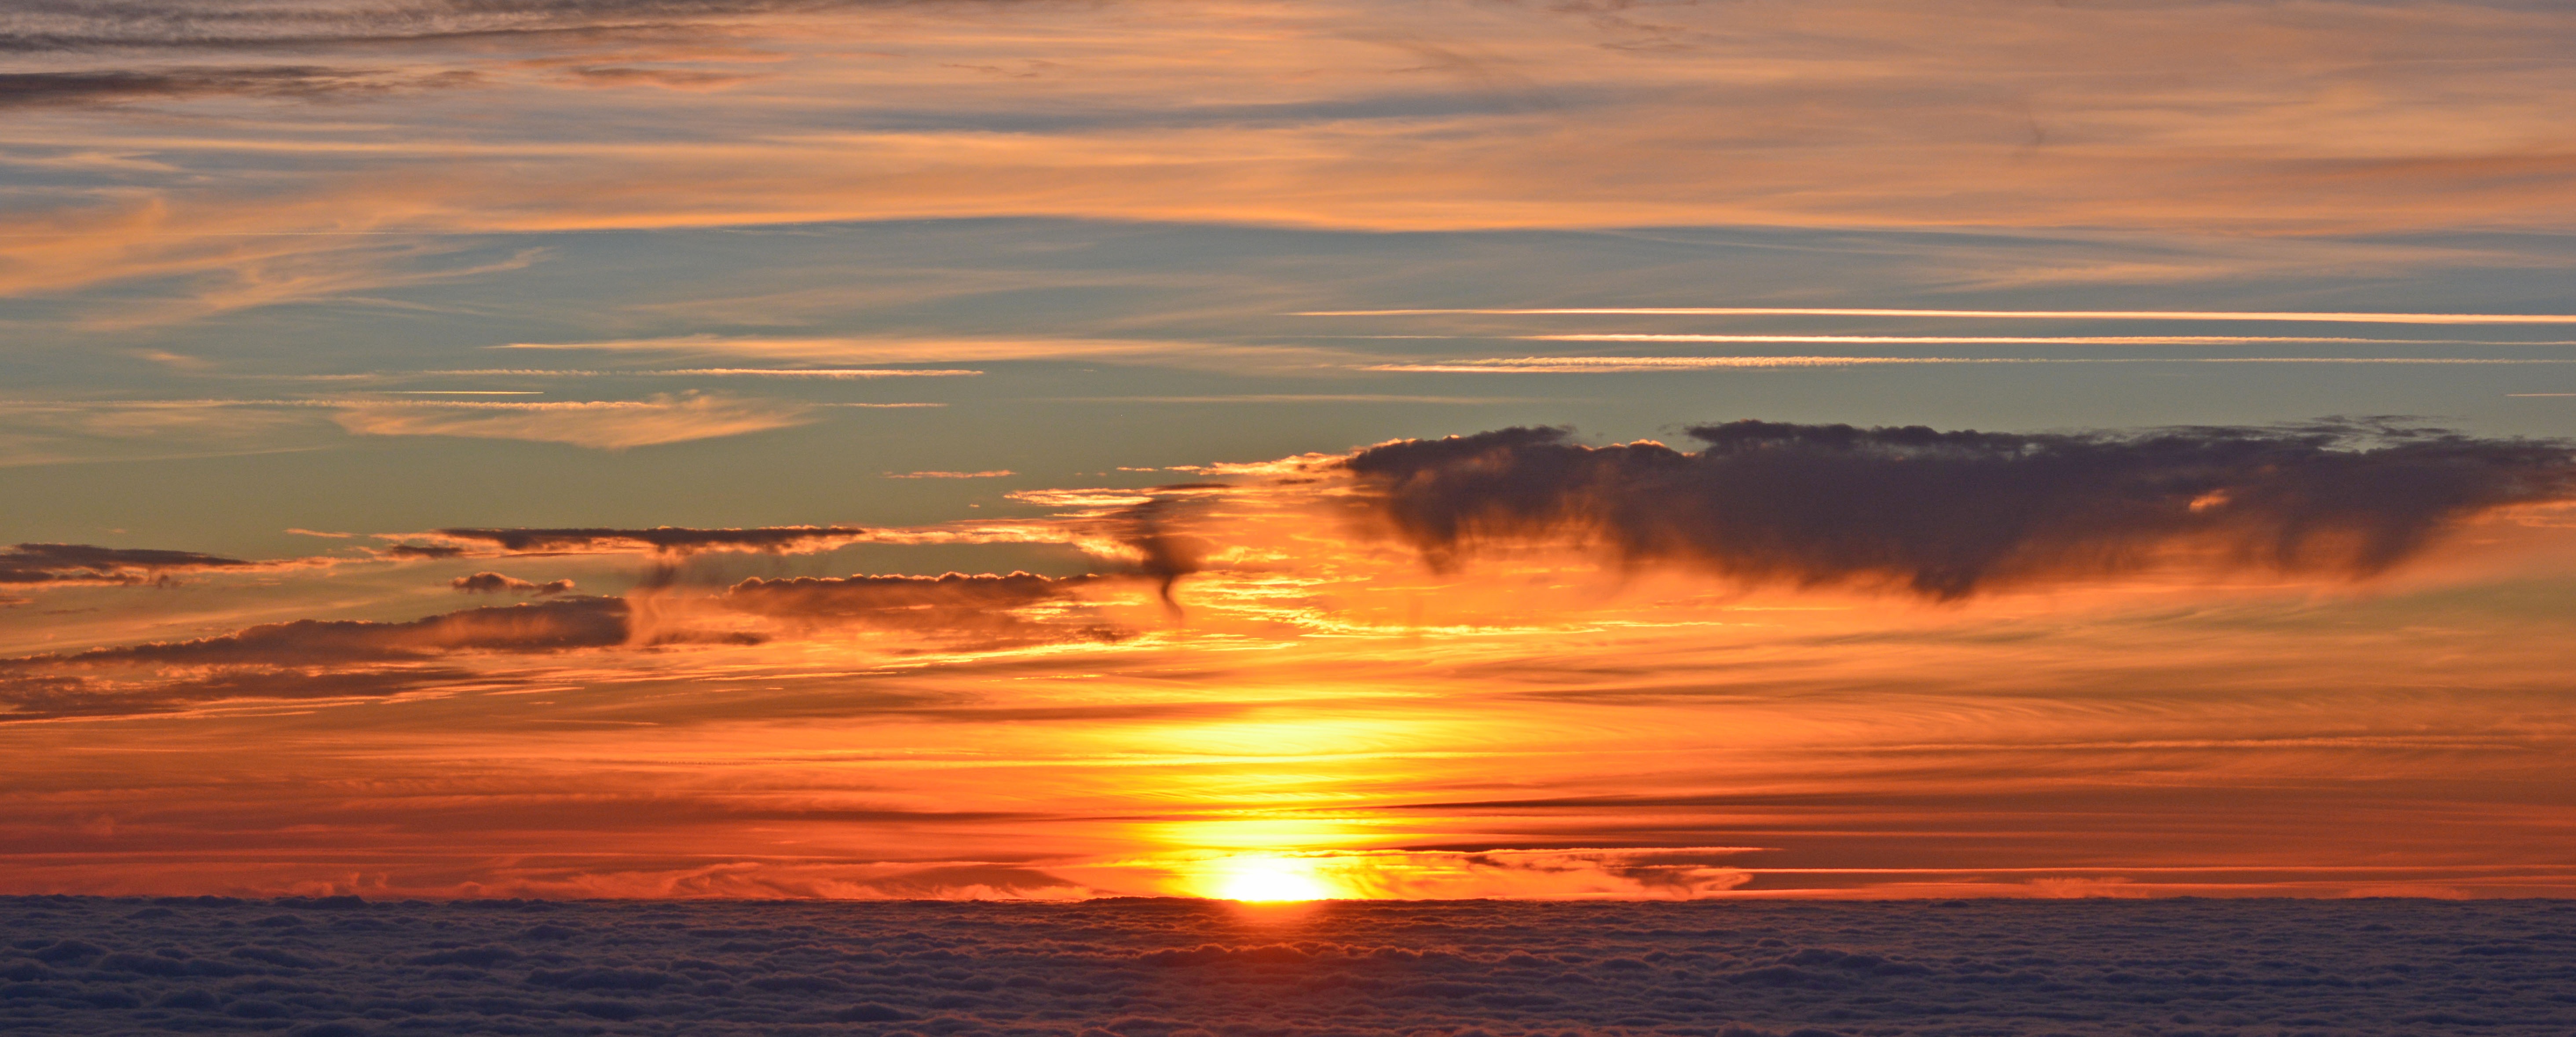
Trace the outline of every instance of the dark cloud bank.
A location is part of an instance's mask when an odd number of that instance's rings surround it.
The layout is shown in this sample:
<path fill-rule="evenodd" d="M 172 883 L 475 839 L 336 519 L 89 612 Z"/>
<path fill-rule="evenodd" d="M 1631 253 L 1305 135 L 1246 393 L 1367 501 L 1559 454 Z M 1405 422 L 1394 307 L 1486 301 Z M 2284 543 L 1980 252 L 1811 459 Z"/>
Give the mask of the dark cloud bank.
<path fill-rule="evenodd" d="M 1448 565 L 1482 546 L 1573 536 L 1601 543 L 1632 563 L 1684 562 L 1756 583 L 1894 585 L 1934 599 L 1955 599 L 1995 587 L 2112 575 L 2183 556 L 2217 567 L 2371 576 L 2415 555 L 2450 526 L 2506 507 L 2576 499 L 2576 454 L 2563 442 L 2489 439 L 2385 424 L 2330 423 L 2294 428 L 2182 428 L 2137 433 L 2015 434 L 1740 421 L 1688 429 L 1705 447 L 1691 454 L 1653 443 L 1585 448 L 1556 428 L 1516 428 L 1439 440 L 1399 441 L 1360 451 L 1346 463 L 1368 491 L 1363 506 L 1437 565 Z"/>
<path fill-rule="evenodd" d="M 530 902 L 368 903 L 349 897 L 278 901 L 0 898 L 0 1028 L 48 1034 L 274 1031 L 297 1037 L 421 1034 L 982 1034 L 1147 1037 L 1356 1034 L 1932 1037 L 1936 1035 L 2552 1035 L 2576 1029 L 2576 904 L 2526 901 L 1973 901 L 1836 904 L 1709 903 L 1356 902 L 1259 909 L 1196 901 L 1134 900 L 1061 905 L 966 903 Z"/>

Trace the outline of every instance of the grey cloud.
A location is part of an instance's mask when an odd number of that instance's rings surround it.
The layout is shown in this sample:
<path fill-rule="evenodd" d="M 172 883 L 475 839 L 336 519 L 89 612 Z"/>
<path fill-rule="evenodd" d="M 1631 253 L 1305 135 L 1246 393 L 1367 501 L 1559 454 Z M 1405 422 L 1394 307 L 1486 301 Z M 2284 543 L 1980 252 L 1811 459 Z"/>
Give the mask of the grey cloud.
<path fill-rule="evenodd" d="M 1157 582 L 1159 596 L 1167 609 L 1178 610 L 1172 591 L 1179 578 L 1198 572 L 1209 547 L 1207 540 L 1183 531 L 1186 512 L 1196 497 L 1158 496 L 1150 501 L 1117 511 L 1110 518 L 1118 527 L 1117 538 L 1140 552 L 1139 572 Z M 1158 492 L 1210 489 L 1223 491 L 1223 485 L 1211 484 L 1206 486 L 1186 485 L 1158 488 Z"/>
<path fill-rule="evenodd" d="M 667 526 L 644 529 L 596 527 L 566 528 L 448 528 L 435 531 L 440 538 L 487 545 L 509 553 L 636 551 L 681 555 L 712 551 L 754 551 L 780 553 L 830 550 L 868 537 L 868 529 L 835 525 L 705 529 Z"/>
<path fill-rule="evenodd" d="M 678 35 L 709 20 L 766 14 L 891 5 L 884 0 L 428 0 L 356 5 L 315 0 L 246 4 L 216 0 L 173 0 L 153 3 L 80 0 L 28 0 L 0 17 L 0 50 L 26 52 L 113 49 L 241 49 L 418 44 L 500 38 L 554 37 L 572 45 L 628 34 Z"/>
<path fill-rule="evenodd" d="M 381 553 L 386 557 L 400 559 L 443 559 L 459 557 L 465 553 L 463 548 L 446 545 L 428 545 L 396 544 L 383 549 Z"/>
<path fill-rule="evenodd" d="M 275 564 L 173 550 L 107 548 L 90 545 L 50 543 L 22 543 L 0 550 L 0 584 L 138 584 L 165 581 L 171 574 L 215 570 L 255 569 Z"/>
<path fill-rule="evenodd" d="M 579 597 L 543 603 L 475 608 L 404 622 L 305 619 L 250 627 L 233 634 L 197 640 L 94 649 L 66 654 L 24 657 L 4 664 L 13 667 L 136 664 L 185 665 L 262 665 L 285 666 L 375 660 L 421 659 L 455 651 L 542 652 L 623 644 L 627 638 L 627 605 L 621 598 Z"/>
<path fill-rule="evenodd" d="M 1077 619 L 1060 621 L 1026 617 L 1015 610 L 1069 599 L 1075 589 L 1097 581 L 1094 577 L 1051 578 L 1022 572 L 972 575 L 952 572 L 941 576 L 859 575 L 841 578 L 746 579 L 728 589 L 722 601 L 731 609 L 804 623 L 847 622 L 880 628 L 991 639 L 1006 643 L 1070 640 L 1117 640 L 1123 633 L 1104 625 Z"/>
<path fill-rule="evenodd" d="M 484 571 L 451 580 L 451 587 L 461 593 L 511 593 L 550 596 L 568 593 L 575 588 L 574 580 L 558 579 L 541 583 L 520 579 L 496 572 Z"/>
<path fill-rule="evenodd" d="M 140 70 L 102 70 L 0 74 L 0 108 L 77 104 L 222 95 L 280 97 L 312 99 L 380 94 L 396 91 L 467 85 L 477 78 L 467 71 L 402 76 L 369 70 L 316 67 L 271 67 L 263 68 L 199 68 Z"/>
<path fill-rule="evenodd" d="M 2576 453 L 2559 441 L 2481 438 L 2380 422 L 2329 422 L 2286 428 L 2179 428 L 2130 433 L 2017 434 L 1742 421 L 1689 429 L 1705 448 L 1692 454 L 1651 443 L 1585 448 L 1559 429 L 1517 428 L 1448 439 L 1401 441 L 1360 451 L 1345 463 L 1364 487 L 1364 511 L 1440 566 L 1450 565 L 1488 543 L 1575 536 L 1607 547 L 1631 564 L 1691 564 L 1750 582 L 1894 586 L 1933 599 L 1956 599 L 1991 588 L 2116 575 L 2184 554 L 2220 567 L 2365 577 L 2401 563 L 2462 522 L 2512 506 L 2576 499 Z"/>
<path fill-rule="evenodd" d="M 494 678 L 436 663 L 440 656 L 462 652 L 538 653 L 624 644 L 628 639 L 627 606 L 621 598 L 580 597 L 535 604 L 476 608 L 400 622 L 307 619 L 254 626 L 225 636 L 0 659 L 0 721 L 155 714 L 220 701 L 380 697 L 469 681 L 488 685 Z"/>
<path fill-rule="evenodd" d="M 139 716 L 169 713 L 208 703 L 245 700 L 285 701 L 387 697 L 471 680 L 489 686 L 494 680 L 463 669 L 433 666 L 377 667 L 318 672 L 275 667 L 221 668 L 204 675 L 146 684 L 105 680 L 57 672 L 12 672 L 18 668 L 0 664 L 0 722 Z"/>

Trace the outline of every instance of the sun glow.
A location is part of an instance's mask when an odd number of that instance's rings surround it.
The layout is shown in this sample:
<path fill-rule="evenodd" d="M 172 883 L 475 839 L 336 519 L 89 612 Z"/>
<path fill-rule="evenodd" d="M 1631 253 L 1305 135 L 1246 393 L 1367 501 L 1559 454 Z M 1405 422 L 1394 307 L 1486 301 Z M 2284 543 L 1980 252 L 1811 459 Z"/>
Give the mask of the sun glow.
<path fill-rule="evenodd" d="M 1279 857 L 1241 857 L 1227 860 L 1216 878 L 1214 896 L 1219 899 L 1249 902 L 1281 902 L 1326 899 L 1334 896 L 1333 891 L 1315 875 L 1309 862 L 1297 858 Z"/>

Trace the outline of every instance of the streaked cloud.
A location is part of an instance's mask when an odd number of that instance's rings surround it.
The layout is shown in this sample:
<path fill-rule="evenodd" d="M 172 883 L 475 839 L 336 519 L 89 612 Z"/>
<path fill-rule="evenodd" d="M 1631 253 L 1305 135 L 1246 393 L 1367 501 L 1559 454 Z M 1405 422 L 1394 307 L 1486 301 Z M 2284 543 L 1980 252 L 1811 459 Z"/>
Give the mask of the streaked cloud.
<path fill-rule="evenodd" d="M 1473 358 L 1432 362 L 1371 364 L 1360 369 L 1393 373 L 1492 374 L 1627 373 L 1666 370 L 1846 367 L 1880 365 L 2175 364 L 2387 364 L 2410 365 L 2552 365 L 2576 363 L 2576 359 L 2554 358 L 2434 357 L 2102 357 L 1792 356 L 1741 355 L 1735 356 L 1600 356 Z"/>
<path fill-rule="evenodd" d="M 75 544 L 22 543 L 0 550 L 0 585 L 130 585 L 165 582 L 180 574 L 210 571 L 241 571 L 274 567 L 281 563 L 250 561 L 184 551 L 153 549 L 124 549 Z"/>
<path fill-rule="evenodd" d="M 738 435 L 796 426 L 813 420 L 811 409 L 791 404 L 690 393 L 635 401 L 491 402 L 414 401 L 350 402 L 337 406 L 332 419 L 352 434 L 389 436 L 448 436 L 554 442 L 601 449 L 619 449 Z"/>
<path fill-rule="evenodd" d="M 1756 307 L 1624 308 L 1467 309 L 1410 309 L 1301 312 L 1292 316 L 1502 315 L 1673 316 L 1817 316 L 2007 320 L 2231 321 L 2433 325 L 2576 325 L 2576 315 L 2552 314 L 2407 313 L 2356 311 L 2322 312 L 2252 311 L 1970 310 Z"/>
<path fill-rule="evenodd" d="M 423 535 L 462 546 L 481 546 L 516 554 L 639 552 L 682 555 L 706 551 L 824 552 L 872 537 L 870 530 L 838 525 L 709 529 L 661 526 L 647 529 L 586 528 L 447 528 Z"/>

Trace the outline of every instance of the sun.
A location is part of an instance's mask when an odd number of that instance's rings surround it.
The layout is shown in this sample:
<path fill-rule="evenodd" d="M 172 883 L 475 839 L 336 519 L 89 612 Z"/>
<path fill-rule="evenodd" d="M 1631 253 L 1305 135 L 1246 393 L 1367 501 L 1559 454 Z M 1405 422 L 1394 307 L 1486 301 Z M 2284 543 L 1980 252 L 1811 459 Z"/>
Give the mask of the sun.
<path fill-rule="evenodd" d="M 1245 902 L 1278 902 L 1305 901 L 1332 898 L 1334 892 L 1315 877 L 1307 862 L 1294 858 L 1272 857 L 1237 857 L 1226 862 L 1216 884 L 1215 898 Z"/>

